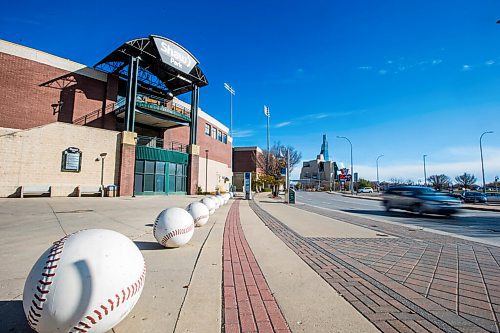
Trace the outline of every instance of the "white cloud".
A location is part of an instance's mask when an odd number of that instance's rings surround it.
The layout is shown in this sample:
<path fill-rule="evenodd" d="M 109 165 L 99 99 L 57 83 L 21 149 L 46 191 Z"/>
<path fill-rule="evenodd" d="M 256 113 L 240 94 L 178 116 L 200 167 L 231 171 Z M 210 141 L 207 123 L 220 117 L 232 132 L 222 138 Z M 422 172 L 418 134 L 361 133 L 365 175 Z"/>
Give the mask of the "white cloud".
<path fill-rule="evenodd" d="M 433 59 L 431 63 L 433 65 L 437 65 L 443 62 L 442 61 L 441 59 Z"/>
<path fill-rule="evenodd" d="M 465 64 L 462 66 L 462 70 L 464 71 L 468 71 L 471 70 L 471 66 L 467 64 Z"/>
<path fill-rule="evenodd" d="M 254 131 L 252 130 L 234 130 L 233 133 L 233 137 L 235 138 L 239 138 L 250 137 L 254 135 Z"/>
<path fill-rule="evenodd" d="M 495 61 L 493 60 L 489 60 L 485 62 L 485 65 L 490 66 L 495 64 Z"/>
<path fill-rule="evenodd" d="M 292 122 L 290 121 L 284 121 L 286 122 L 281 122 L 275 125 L 275 128 L 279 128 L 288 126 L 292 124 Z"/>
<path fill-rule="evenodd" d="M 378 74 L 383 75 L 387 74 L 389 72 L 387 70 L 383 69 L 382 69 L 378 71 Z"/>
<path fill-rule="evenodd" d="M 374 67 L 370 66 L 359 66 L 358 69 L 361 70 L 370 70 Z"/>

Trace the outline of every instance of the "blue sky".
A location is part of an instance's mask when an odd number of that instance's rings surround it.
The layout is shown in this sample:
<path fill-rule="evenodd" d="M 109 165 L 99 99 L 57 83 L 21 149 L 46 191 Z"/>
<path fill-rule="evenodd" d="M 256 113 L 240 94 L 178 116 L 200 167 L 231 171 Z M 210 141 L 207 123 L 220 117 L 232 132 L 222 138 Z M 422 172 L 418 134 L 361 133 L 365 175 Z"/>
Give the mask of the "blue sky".
<path fill-rule="evenodd" d="M 382 179 L 399 178 L 423 179 L 422 155 L 427 154 L 427 174 L 443 173 L 453 176 L 470 171 L 480 178 L 479 137 L 483 131 L 491 130 L 497 132 L 483 137 L 485 167 L 487 182 L 500 173 L 500 24 L 494 24 L 500 17 L 500 2 L 496 0 L 469 1 L 459 0 L 426 1 L 404 0 L 381 1 L 258 1 L 246 2 L 220 1 L 216 2 L 198 1 L 184 2 L 152 1 L 143 4 L 130 1 L 111 2 L 27 1 L 5 3 L 0 14 L 0 38 L 38 49 L 91 66 L 126 40 L 156 34 L 171 38 L 188 49 L 198 58 L 210 84 L 201 90 L 200 102 L 203 109 L 225 123 L 229 124 L 229 96 L 222 83 L 229 82 L 235 90 L 233 121 L 236 145 L 266 145 L 266 122 L 262 105 L 269 105 L 271 113 L 271 140 L 289 144 L 301 151 L 305 160 L 315 158 L 320 149 L 322 134 L 328 134 L 331 157 L 349 164 L 348 142 L 334 138 L 338 135 L 350 137 L 354 147 L 354 168 L 364 178 L 375 179 L 375 160 L 380 153 L 380 175 Z"/>

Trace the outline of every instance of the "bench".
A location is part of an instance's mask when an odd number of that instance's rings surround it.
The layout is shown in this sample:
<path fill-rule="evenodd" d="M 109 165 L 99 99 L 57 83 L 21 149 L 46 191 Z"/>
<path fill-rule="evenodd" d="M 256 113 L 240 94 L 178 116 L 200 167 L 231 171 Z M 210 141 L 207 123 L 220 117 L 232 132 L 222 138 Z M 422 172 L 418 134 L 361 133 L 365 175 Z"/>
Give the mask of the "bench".
<path fill-rule="evenodd" d="M 25 186 L 21 186 L 21 190 L 20 197 L 23 198 L 27 195 L 32 195 L 34 196 L 39 195 L 39 196 L 43 195 L 48 194 L 49 198 L 51 195 L 51 186 L 49 185 L 23 185 Z"/>
<path fill-rule="evenodd" d="M 78 186 L 78 196 L 81 197 L 83 193 L 84 194 L 98 194 L 102 197 L 104 196 L 104 192 L 102 189 L 101 185 L 82 185 Z"/>

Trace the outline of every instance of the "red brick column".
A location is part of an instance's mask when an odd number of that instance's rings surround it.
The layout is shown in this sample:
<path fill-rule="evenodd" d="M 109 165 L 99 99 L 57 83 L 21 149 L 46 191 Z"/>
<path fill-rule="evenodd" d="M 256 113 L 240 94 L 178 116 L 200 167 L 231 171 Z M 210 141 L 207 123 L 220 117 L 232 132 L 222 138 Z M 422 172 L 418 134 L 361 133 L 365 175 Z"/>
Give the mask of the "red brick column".
<path fill-rule="evenodd" d="M 192 144 L 188 146 L 188 152 L 189 156 L 188 160 L 187 189 L 187 194 L 192 195 L 197 194 L 198 187 L 199 165 L 199 156 L 200 146 Z"/>
<path fill-rule="evenodd" d="M 190 154 L 189 157 L 188 171 L 188 175 L 187 194 L 193 195 L 197 194 L 198 185 L 199 165 L 199 156 L 197 155 Z"/>
<path fill-rule="evenodd" d="M 133 196 L 134 190 L 134 172 L 135 164 L 136 146 L 135 139 L 137 134 L 133 132 L 122 132 L 121 139 L 120 171 L 119 176 L 119 196 Z"/>

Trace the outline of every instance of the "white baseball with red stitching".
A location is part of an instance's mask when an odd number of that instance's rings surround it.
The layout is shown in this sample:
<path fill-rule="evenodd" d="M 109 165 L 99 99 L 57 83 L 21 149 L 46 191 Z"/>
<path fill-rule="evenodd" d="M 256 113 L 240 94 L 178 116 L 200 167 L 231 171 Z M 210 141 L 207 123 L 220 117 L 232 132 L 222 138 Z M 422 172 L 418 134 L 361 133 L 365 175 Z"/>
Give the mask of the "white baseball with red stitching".
<path fill-rule="evenodd" d="M 216 197 L 218 196 L 211 196 L 210 199 L 212 199 L 215 204 L 215 209 L 216 209 L 220 208 L 221 204 L 220 200 Z"/>
<path fill-rule="evenodd" d="M 216 203 L 213 199 L 209 197 L 204 197 L 200 202 L 207 206 L 207 207 L 209 210 L 209 215 L 210 215 L 214 214 L 216 207 Z"/>
<path fill-rule="evenodd" d="M 129 238 L 115 231 L 100 229 L 88 229 L 69 235 L 58 241 L 41 256 L 33 267 L 25 283 L 23 297 L 23 307 L 30 326 L 37 332 L 81 332 L 107 332 L 128 315 L 140 297 L 145 282 L 145 264 L 143 256 L 137 247 Z"/>
<path fill-rule="evenodd" d="M 192 215 L 195 225 L 195 226 L 200 227 L 204 225 L 208 222 L 209 218 L 209 210 L 207 206 L 200 202 L 193 202 L 187 206 L 186 211 Z"/>
<path fill-rule="evenodd" d="M 191 240 L 194 232 L 194 220 L 190 213 L 183 209 L 176 207 L 172 207 L 164 210 L 159 214 L 155 221 L 153 229 L 153 234 L 158 242 L 165 247 L 170 248 L 183 246 Z"/>

